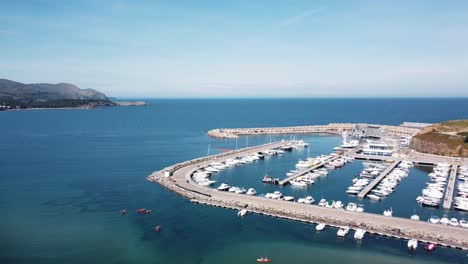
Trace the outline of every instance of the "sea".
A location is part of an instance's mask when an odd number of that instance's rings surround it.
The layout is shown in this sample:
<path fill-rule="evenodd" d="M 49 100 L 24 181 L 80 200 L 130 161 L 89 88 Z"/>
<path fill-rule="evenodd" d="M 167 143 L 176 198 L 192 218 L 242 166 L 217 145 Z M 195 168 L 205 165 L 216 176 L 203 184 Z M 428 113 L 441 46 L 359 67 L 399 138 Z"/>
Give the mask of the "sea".
<path fill-rule="evenodd" d="M 160 186 L 145 180 L 148 175 L 174 163 L 231 149 L 262 144 L 271 140 L 289 139 L 291 135 L 273 136 L 253 136 L 227 140 L 210 138 L 206 135 L 210 129 L 219 128 L 293 126 L 341 122 L 398 125 L 406 121 L 434 123 L 447 120 L 468 118 L 468 98 L 441 99 L 178 99 L 144 100 L 151 104 L 146 107 L 113 107 L 94 109 L 35 110 L 0 112 L 0 240 L 0 264 L 19 263 L 192 263 L 196 264 L 223 263 L 256 263 L 257 257 L 268 256 L 275 263 L 372 263 L 376 264 L 425 263 L 468 263 L 468 251 L 441 247 L 427 253 L 421 243 L 415 252 L 408 251 L 406 241 L 380 236 L 367 234 L 362 241 L 354 241 L 352 231 L 345 239 L 336 237 L 336 229 L 329 227 L 318 233 L 313 225 L 253 214 L 239 218 L 236 211 L 195 204 Z M 229 169 L 213 176 L 213 180 L 247 188 L 254 187 L 260 194 L 277 190 L 297 198 L 311 195 L 317 200 L 323 198 L 363 204 L 366 211 L 379 214 L 391 207 L 395 216 L 408 217 L 416 212 L 424 222 L 433 215 L 468 219 L 468 213 L 425 208 L 418 205 L 415 200 L 428 180 L 429 167 L 413 167 L 408 175 L 388 198 L 380 202 L 359 199 L 344 192 L 364 166 L 361 161 L 354 161 L 320 179 L 316 184 L 304 189 L 265 185 L 260 182 L 265 173 L 282 179 L 299 159 L 329 153 L 341 142 L 341 137 L 326 135 L 294 135 L 310 144 L 308 148 Z M 140 215 L 134 211 L 138 208 L 152 209 L 152 214 Z M 161 225 L 160 232 L 153 232 L 154 225 Z M 127 215 L 120 215 L 120 209 L 127 209 Z"/>

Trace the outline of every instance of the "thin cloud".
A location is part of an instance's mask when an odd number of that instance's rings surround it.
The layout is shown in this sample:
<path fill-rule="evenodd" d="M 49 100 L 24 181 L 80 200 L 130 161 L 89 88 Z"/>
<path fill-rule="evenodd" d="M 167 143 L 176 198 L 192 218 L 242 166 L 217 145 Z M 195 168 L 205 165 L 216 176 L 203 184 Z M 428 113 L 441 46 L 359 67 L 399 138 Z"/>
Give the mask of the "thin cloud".
<path fill-rule="evenodd" d="M 287 27 L 298 23 L 309 17 L 313 15 L 318 14 L 324 11 L 326 9 L 322 8 L 314 8 L 316 9 L 311 9 L 300 12 L 286 18 L 280 21 L 279 25 L 283 27 Z"/>

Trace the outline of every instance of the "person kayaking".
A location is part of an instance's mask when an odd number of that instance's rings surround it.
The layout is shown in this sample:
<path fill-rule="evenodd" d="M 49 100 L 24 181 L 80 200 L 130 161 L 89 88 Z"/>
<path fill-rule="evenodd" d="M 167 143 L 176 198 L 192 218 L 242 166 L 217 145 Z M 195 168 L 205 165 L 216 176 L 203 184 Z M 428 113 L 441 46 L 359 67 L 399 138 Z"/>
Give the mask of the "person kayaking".
<path fill-rule="evenodd" d="M 122 215 L 125 215 L 126 214 L 126 210 L 124 209 L 120 211 L 121 216 Z"/>
<path fill-rule="evenodd" d="M 153 228 L 153 229 L 155 232 L 159 232 L 161 227 L 159 226 L 161 225 L 158 225 Z"/>

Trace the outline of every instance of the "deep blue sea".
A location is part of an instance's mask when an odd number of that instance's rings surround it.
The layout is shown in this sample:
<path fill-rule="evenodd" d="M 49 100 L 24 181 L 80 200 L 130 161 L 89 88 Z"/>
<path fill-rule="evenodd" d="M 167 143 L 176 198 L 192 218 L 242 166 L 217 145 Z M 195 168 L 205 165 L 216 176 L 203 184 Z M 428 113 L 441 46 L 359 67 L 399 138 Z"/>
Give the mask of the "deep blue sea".
<path fill-rule="evenodd" d="M 209 129 L 224 127 L 285 126 L 319 124 L 335 122 L 359 122 L 397 125 L 405 121 L 430 122 L 468 118 L 468 99 L 262 99 L 201 100 L 149 100 L 150 107 L 121 107 L 86 110 L 41 110 L 0 112 L 0 263 L 228 263 L 254 263 L 257 257 L 267 255 L 276 263 L 347 263 L 355 261 L 378 264 L 403 263 L 468 263 L 468 252 L 440 247 L 431 253 L 424 252 L 421 244 L 416 252 L 407 252 L 406 241 L 367 235 L 361 243 L 354 241 L 351 234 L 345 239 L 337 239 L 336 229 L 329 228 L 318 234 L 314 225 L 294 222 L 251 214 L 240 220 L 234 211 L 195 204 L 145 179 L 149 174 L 171 164 L 206 155 L 209 147 L 211 153 L 236 147 L 236 140 L 211 139 L 206 134 Z M 365 205 L 366 211 L 379 213 L 391 206 L 396 216 L 408 217 L 416 211 L 425 220 L 432 214 L 468 218 L 468 214 L 456 212 L 421 208 L 415 201 L 426 181 L 430 168 L 413 168 L 409 175 L 387 199 L 379 203 L 359 201 L 344 192 L 350 181 L 362 168 L 362 162 L 356 161 L 330 174 L 307 189 L 262 185 L 260 180 L 266 172 L 281 178 L 299 159 L 307 157 L 307 149 L 224 171 L 212 179 L 246 187 L 255 187 L 260 193 L 279 189 L 284 193 L 299 197 L 311 194 L 318 200 L 322 197 L 347 202 L 356 201 Z M 341 138 L 332 136 L 303 135 L 298 137 L 309 142 L 310 155 L 327 154 L 340 142 Z M 237 141 L 238 148 L 268 142 L 268 137 L 244 137 Z M 134 210 L 141 207 L 152 209 L 152 215 L 137 215 Z M 161 225 L 161 232 L 157 233 L 151 230 L 154 225 Z M 127 216 L 120 216 L 119 211 L 124 208 L 128 210 Z"/>

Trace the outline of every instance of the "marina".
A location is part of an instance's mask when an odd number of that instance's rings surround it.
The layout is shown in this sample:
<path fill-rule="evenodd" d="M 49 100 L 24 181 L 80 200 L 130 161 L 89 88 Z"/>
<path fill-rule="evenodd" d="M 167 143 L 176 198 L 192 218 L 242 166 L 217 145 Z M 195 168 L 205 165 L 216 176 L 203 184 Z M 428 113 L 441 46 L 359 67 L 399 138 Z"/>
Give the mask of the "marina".
<path fill-rule="evenodd" d="M 281 148 L 294 143 L 293 141 L 282 141 L 225 153 L 186 162 L 184 166 L 172 166 L 148 176 L 149 181 L 154 181 L 188 198 L 193 202 L 238 210 L 246 209 L 250 212 L 309 223 L 322 223 L 317 229 L 324 229 L 323 222 L 330 226 L 341 227 L 345 226 L 354 229 L 360 229 L 370 233 L 380 234 L 397 238 L 414 239 L 421 241 L 432 241 L 457 248 L 468 249 L 468 230 L 450 225 L 435 225 L 429 222 L 419 221 L 414 216 L 410 218 L 390 217 L 386 214 L 364 213 L 361 207 L 360 213 L 356 211 L 356 204 L 341 205 L 341 201 L 333 202 L 332 206 L 319 206 L 304 202 L 306 198 L 300 198 L 295 202 L 295 198 L 277 191 L 270 193 L 266 196 L 258 195 L 247 195 L 239 193 L 222 191 L 197 185 L 193 181 L 191 175 L 202 167 L 200 163 L 207 164 L 209 159 L 214 159 L 218 162 L 262 152 Z M 366 194 L 376 186 L 400 164 L 404 159 L 393 159 L 393 162 L 376 178 L 365 189 Z M 280 181 L 279 187 L 294 179 L 323 166 L 332 159 L 330 159 L 299 172 Z M 410 160 L 430 164 L 432 160 L 416 155 Z M 349 150 L 348 155 L 357 159 L 361 155 Z M 373 157 L 379 161 L 389 161 L 392 157 Z M 344 207 L 348 210 L 336 210 Z M 333 159 L 340 158 L 337 154 Z"/>

